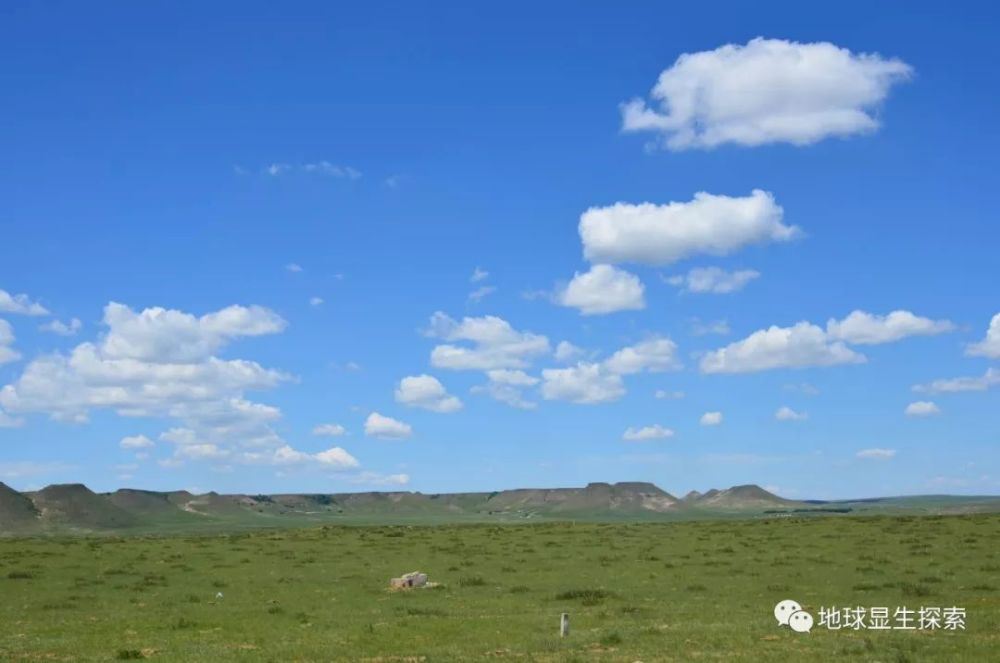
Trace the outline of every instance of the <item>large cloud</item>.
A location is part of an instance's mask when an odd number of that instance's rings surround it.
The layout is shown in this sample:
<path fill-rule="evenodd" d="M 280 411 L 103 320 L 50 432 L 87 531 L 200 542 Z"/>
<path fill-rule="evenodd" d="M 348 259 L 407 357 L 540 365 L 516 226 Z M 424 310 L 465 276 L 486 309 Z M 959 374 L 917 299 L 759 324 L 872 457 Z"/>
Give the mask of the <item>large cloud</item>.
<path fill-rule="evenodd" d="M 651 265 L 664 265 L 695 255 L 704 254 L 718 256 L 730 254 L 748 245 L 792 240 L 802 233 L 797 227 L 782 224 L 783 210 L 775 201 L 772 193 L 754 189 L 748 197 L 734 197 L 698 192 L 690 202 L 672 202 L 660 205 L 651 203 L 633 204 L 619 202 L 611 206 L 590 208 L 580 216 L 579 229 L 585 257 L 593 263 L 621 263 L 630 262 Z"/>
<path fill-rule="evenodd" d="M 441 413 L 449 413 L 458 411 L 464 406 L 458 397 L 449 395 L 441 382 L 432 376 L 424 374 L 417 376 L 409 376 L 402 379 L 395 392 L 395 398 L 397 402 L 412 407 L 417 407 Z"/>
<path fill-rule="evenodd" d="M 174 464 L 186 458 L 243 463 L 287 463 L 290 448 L 271 426 L 282 416 L 278 408 L 246 399 L 245 392 L 270 389 L 291 378 L 286 374 L 244 359 L 220 359 L 212 354 L 239 337 L 276 333 L 284 329 L 285 321 L 269 310 L 258 307 L 233 306 L 199 317 L 180 311 L 152 307 L 137 313 L 122 305 L 111 303 L 105 308 L 104 323 L 109 330 L 96 342 L 83 342 L 67 353 L 46 354 L 31 361 L 16 380 L 0 389 L 0 407 L 11 413 L 45 413 L 55 420 L 85 422 L 92 410 L 111 410 L 122 416 L 176 420 L 178 424 L 159 437 L 175 447 Z M 127 448 L 140 448 L 138 438 L 128 438 Z M 330 465 L 317 456 L 312 460 L 322 465 Z"/>
<path fill-rule="evenodd" d="M 1000 360 L 1000 312 L 992 318 L 985 337 L 982 341 L 969 345 L 966 350 L 966 353 L 971 356 L 982 356 Z"/>
<path fill-rule="evenodd" d="M 189 313 L 155 307 L 136 313 L 124 305 L 112 302 L 105 307 L 104 322 L 109 328 L 101 346 L 101 354 L 110 359 L 131 359 L 159 363 L 183 363 L 200 361 L 210 356 L 234 338 L 280 333 L 287 325 L 280 316 L 263 307 L 232 306 L 197 318 Z"/>
<path fill-rule="evenodd" d="M 744 45 L 729 44 L 710 51 L 682 54 L 670 68 L 663 71 L 651 93 L 653 108 L 639 98 L 622 105 L 624 131 L 651 131 L 659 133 L 667 149 L 710 148 L 727 143 L 751 146 L 781 142 L 804 146 L 827 138 L 873 132 L 880 125 L 874 113 L 895 83 L 907 78 L 913 69 L 898 59 L 887 59 L 877 54 L 856 54 L 827 42 L 801 43 L 777 39 L 756 38 Z"/>
<path fill-rule="evenodd" d="M 629 310 L 640 310 L 645 308 L 644 287 L 636 275 L 609 265 L 594 265 L 588 272 L 575 274 L 573 279 L 566 286 L 555 292 L 555 301 L 562 306 L 576 308 L 584 315 L 597 315 Z"/>
<path fill-rule="evenodd" d="M 884 316 L 875 315 L 856 309 L 841 321 L 830 319 L 827 324 L 827 334 L 832 339 L 842 340 L 852 344 L 877 344 L 893 342 L 909 336 L 920 335 L 934 335 L 949 332 L 955 328 L 954 324 L 947 320 L 935 320 L 917 316 L 907 310 L 896 310 Z"/>
<path fill-rule="evenodd" d="M 785 328 L 775 326 L 755 332 L 748 337 L 717 350 L 707 353 L 700 361 L 701 370 L 706 373 L 746 373 L 781 368 L 799 368 L 842 364 L 861 363 L 867 360 L 864 356 L 850 349 L 842 341 L 831 341 L 820 327 L 803 321 L 793 326 Z"/>
<path fill-rule="evenodd" d="M 528 332 L 519 332 L 506 321 L 496 316 L 466 317 L 459 323 L 440 311 L 432 315 L 427 335 L 451 342 L 434 347 L 431 354 L 431 362 L 434 367 L 456 370 L 487 370 L 508 368 L 519 369 L 527 367 L 535 357 L 550 353 L 549 340 L 544 336 Z M 456 345 L 456 341 L 470 343 L 472 347 Z"/>

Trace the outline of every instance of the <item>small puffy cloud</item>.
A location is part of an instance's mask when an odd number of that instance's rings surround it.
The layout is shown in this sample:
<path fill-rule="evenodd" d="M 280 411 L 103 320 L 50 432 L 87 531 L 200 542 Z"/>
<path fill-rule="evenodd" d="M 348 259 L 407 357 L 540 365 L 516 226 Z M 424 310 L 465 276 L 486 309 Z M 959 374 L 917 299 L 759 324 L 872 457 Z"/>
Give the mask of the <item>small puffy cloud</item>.
<path fill-rule="evenodd" d="M 317 436 L 338 437 L 346 435 L 347 431 L 343 425 L 332 423 L 328 423 L 324 424 L 319 424 L 312 429 L 312 434 Z"/>
<path fill-rule="evenodd" d="M 727 294 L 739 291 L 747 284 L 760 276 L 760 272 L 753 270 L 739 270 L 730 272 L 717 267 L 709 267 L 705 268 L 693 268 L 685 275 L 679 275 L 668 278 L 667 283 L 683 288 L 685 292 L 694 293 Z"/>
<path fill-rule="evenodd" d="M 285 269 L 290 272 L 295 273 L 300 273 L 304 271 L 303 267 L 298 264 L 293 262 L 294 263 L 289 263 L 285 265 Z"/>
<path fill-rule="evenodd" d="M 928 401 L 917 401 L 909 404 L 905 409 L 905 415 L 913 417 L 926 417 L 940 414 L 941 410 L 934 402 Z"/>
<path fill-rule="evenodd" d="M 622 439 L 626 441 L 648 441 L 673 437 L 675 431 L 657 424 L 650 426 L 646 426 L 638 429 L 630 427 L 624 432 Z"/>
<path fill-rule="evenodd" d="M 15 342 L 15 337 L 12 326 L 6 320 L 0 319 L 0 365 L 18 360 L 21 356 L 19 352 L 15 351 L 11 346 Z"/>
<path fill-rule="evenodd" d="M 404 473 L 390 474 L 386 475 L 368 471 L 360 473 L 351 479 L 352 483 L 377 486 L 400 486 L 407 485 L 410 480 L 409 475 Z"/>
<path fill-rule="evenodd" d="M 654 395 L 656 399 L 663 400 L 678 400 L 685 397 L 685 393 L 682 391 L 678 391 L 664 390 L 660 389 L 655 391 Z"/>
<path fill-rule="evenodd" d="M 713 426 L 720 425 L 723 420 L 723 416 L 721 412 L 715 411 L 710 412 L 705 412 L 700 419 L 700 424 L 704 426 Z"/>
<path fill-rule="evenodd" d="M 82 322 L 77 318 L 73 318 L 67 323 L 57 320 L 53 320 L 39 326 L 39 330 L 67 337 L 76 335 L 82 327 Z"/>
<path fill-rule="evenodd" d="M 487 296 L 495 292 L 498 288 L 488 285 L 484 285 L 477 288 L 468 294 L 469 301 L 474 302 L 478 302 Z"/>
<path fill-rule="evenodd" d="M 556 347 L 554 355 L 557 361 L 569 361 L 577 357 L 583 353 L 582 349 L 567 341 L 561 341 Z"/>
<path fill-rule="evenodd" d="M 39 316 L 48 315 L 49 311 L 42 305 L 32 300 L 25 294 L 21 294 L 13 295 L 4 290 L 0 289 L 0 313 L 7 313 L 34 316 Z"/>
<path fill-rule="evenodd" d="M 485 394 L 496 400 L 520 409 L 534 409 L 537 404 L 524 398 L 523 389 L 539 384 L 540 379 L 519 370 L 501 369 L 496 369 L 487 372 L 489 382 L 485 385 L 479 385 L 472 388 L 472 393 Z"/>
<path fill-rule="evenodd" d="M 690 202 L 673 202 L 663 205 L 618 203 L 608 207 L 596 207 L 589 209 L 580 216 L 579 229 L 585 256 L 590 262 L 611 264 L 629 262 L 651 265 L 665 265 L 696 255 L 724 256 L 733 253 L 749 245 L 789 241 L 802 234 L 797 227 L 782 224 L 783 210 L 775 201 L 772 193 L 754 189 L 748 197 L 734 197 L 698 192 Z"/>
<path fill-rule="evenodd" d="M 489 272 L 477 266 L 474 270 L 472 274 L 469 279 L 470 283 L 474 283 L 482 281 L 489 277 Z"/>
<path fill-rule="evenodd" d="M 333 447 L 328 449 L 314 454 L 313 456 L 317 462 L 324 466 L 340 468 L 346 469 L 351 468 L 355 468 L 359 466 L 359 462 L 345 450 L 339 447 Z"/>
<path fill-rule="evenodd" d="M 547 400 L 562 400 L 582 404 L 595 404 L 619 400 L 625 393 L 625 388 L 620 374 L 608 371 L 603 364 L 582 362 L 572 367 L 559 369 L 543 369 L 542 395 Z"/>
<path fill-rule="evenodd" d="M 830 341 L 822 329 L 807 322 L 801 322 L 791 327 L 785 328 L 775 326 L 755 332 L 748 337 L 717 350 L 708 353 L 702 357 L 700 366 L 703 373 L 747 373 L 782 368 L 822 367 L 843 364 L 865 363 L 866 357 L 848 348 L 842 341 Z"/>
<path fill-rule="evenodd" d="M 787 406 L 782 406 L 776 411 L 774 416 L 777 421 L 804 421 L 808 419 L 808 414 L 803 412 L 798 412 Z"/>
<path fill-rule="evenodd" d="M 985 391 L 1000 384 L 1000 369 L 989 368 L 982 377 L 963 377 L 947 379 L 939 379 L 927 384 L 916 385 L 912 386 L 913 391 L 920 393 L 953 393 L 975 391 Z"/>
<path fill-rule="evenodd" d="M 1000 312 L 992 317 L 986 336 L 982 341 L 969 345 L 966 349 L 966 354 L 972 356 L 981 356 L 996 359 L 1000 359 Z"/>
<path fill-rule="evenodd" d="M 412 427 L 408 424 L 380 414 L 376 412 L 371 412 L 365 422 L 365 433 L 367 436 L 387 439 L 401 439 L 410 437 L 412 434 Z"/>
<path fill-rule="evenodd" d="M 440 381 L 429 375 L 424 374 L 417 376 L 409 376 L 402 379 L 395 392 L 395 398 L 397 402 L 412 407 L 417 407 L 440 413 L 451 413 L 459 410 L 464 406 L 459 398 L 449 395 Z"/>
<path fill-rule="evenodd" d="M 744 45 L 728 44 L 714 50 L 682 54 L 671 67 L 663 71 L 651 93 L 652 106 L 637 98 L 622 105 L 624 132 L 650 131 L 659 134 L 665 147 L 672 150 L 707 149 L 729 143 L 751 147 L 775 142 L 806 146 L 829 137 L 842 137 L 873 132 L 880 126 L 875 113 L 893 85 L 910 77 L 913 69 L 903 61 L 875 54 L 855 53 L 828 42 L 803 43 L 758 37 Z"/>
<path fill-rule="evenodd" d="M 144 435 L 137 435 L 135 436 L 128 436 L 121 439 L 118 445 L 123 449 L 128 449 L 130 450 L 152 448 L 155 444 L 152 440 Z"/>
<path fill-rule="evenodd" d="M 956 327 L 948 320 L 935 320 L 917 316 L 906 310 L 896 310 L 884 316 L 874 315 L 857 309 L 841 321 L 830 319 L 827 324 L 827 334 L 832 339 L 845 341 L 852 344 L 868 345 L 893 342 L 909 336 L 920 335 L 936 335 L 951 331 Z"/>
<path fill-rule="evenodd" d="M 663 337 L 654 337 L 637 344 L 620 349 L 604 362 L 604 366 L 609 372 L 622 375 L 639 373 L 644 371 L 653 372 L 661 372 L 680 369 L 682 365 L 676 356 L 677 346 L 671 339 Z"/>
<path fill-rule="evenodd" d="M 570 282 L 556 291 L 554 298 L 559 305 L 579 309 L 583 315 L 599 315 L 628 310 L 640 310 L 645 308 L 644 287 L 637 276 L 610 265 L 600 264 L 592 267 L 588 272 L 575 274 Z"/>
<path fill-rule="evenodd" d="M 435 346 L 431 354 L 431 363 L 434 367 L 455 370 L 488 370 L 505 368 L 518 369 L 526 368 L 535 357 L 548 354 L 550 350 L 549 340 L 544 336 L 516 330 L 506 321 L 496 316 L 466 317 L 459 323 L 440 311 L 431 316 L 430 327 L 426 332 L 428 336 L 444 339 L 450 343 Z M 457 341 L 469 343 L 472 347 L 457 345 Z"/>
<path fill-rule="evenodd" d="M 892 449 L 878 448 L 862 449 L 856 453 L 856 457 L 863 459 L 885 460 L 893 458 L 896 454 L 896 450 Z"/>
<path fill-rule="evenodd" d="M 312 464 L 331 469 L 342 470 L 358 468 L 361 464 L 343 448 L 335 447 L 314 454 L 296 450 L 288 445 L 284 445 L 274 450 L 272 457 L 263 461 L 269 464 L 278 465 L 295 465 Z"/>
<path fill-rule="evenodd" d="M 324 303 L 324 299 L 318 296 L 310 297 L 309 303 L 311 306 L 316 307 L 320 306 Z"/>

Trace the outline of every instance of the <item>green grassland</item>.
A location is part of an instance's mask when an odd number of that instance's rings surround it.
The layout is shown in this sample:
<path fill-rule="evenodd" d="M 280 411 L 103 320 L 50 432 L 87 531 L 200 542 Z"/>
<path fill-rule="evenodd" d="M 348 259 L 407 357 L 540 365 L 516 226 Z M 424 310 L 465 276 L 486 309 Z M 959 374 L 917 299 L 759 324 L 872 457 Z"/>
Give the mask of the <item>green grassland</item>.
<path fill-rule="evenodd" d="M 565 661 L 1000 661 L 1000 514 L 946 516 L 792 517 L 660 523 L 545 523 L 512 525 L 332 526 L 202 535 L 9 538 L 0 540 L 0 661 L 97 661 L 143 659 L 162 661 L 455 661 L 478 660 Z M 816 616 L 820 606 L 961 606 L 967 610 L 966 631 L 830 631 L 817 625 L 808 635 L 777 627 L 771 612 L 775 602 L 792 597 Z M 413 570 L 426 571 L 441 587 L 392 593 L 386 589 L 389 577 Z M 571 636 L 558 638 L 559 613 L 571 613 Z"/>

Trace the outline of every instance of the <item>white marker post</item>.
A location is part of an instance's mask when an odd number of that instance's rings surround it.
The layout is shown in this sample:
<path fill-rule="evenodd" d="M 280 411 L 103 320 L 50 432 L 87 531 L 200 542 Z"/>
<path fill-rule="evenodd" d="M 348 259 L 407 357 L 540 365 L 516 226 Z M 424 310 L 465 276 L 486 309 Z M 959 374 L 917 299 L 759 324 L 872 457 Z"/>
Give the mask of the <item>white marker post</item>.
<path fill-rule="evenodd" d="M 569 635 L 569 613 L 562 613 L 560 621 L 560 637 L 565 637 Z"/>

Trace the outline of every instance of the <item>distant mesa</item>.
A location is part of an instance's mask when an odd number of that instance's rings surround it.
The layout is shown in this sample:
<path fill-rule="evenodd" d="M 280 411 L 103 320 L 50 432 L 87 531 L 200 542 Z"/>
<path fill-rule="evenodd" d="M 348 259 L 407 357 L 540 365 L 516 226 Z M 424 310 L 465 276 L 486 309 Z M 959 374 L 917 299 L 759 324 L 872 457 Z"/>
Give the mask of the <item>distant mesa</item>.
<path fill-rule="evenodd" d="M 688 493 L 680 499 L 649 482 L 591 483 L 581 488 L 531 488 L 486 492 L 435 494 L 402 491 L 319 494 L 194 494 L 188 491 L 161 492 L 124 488 L 111 493 L 96 494 L 82 484 L 55 484 L 38 491 L 21 493 L 0 482 L 0 535 L 24 535 L 85 532 L 134 532 L 138 533 L 224 531 L 268 527 L 291 527 L 346 523 L 358 524 L 478 522 L 529 522 L 537 520 L 652 521 L 721 517 L 744 518 L 791 516 L 832 516 L 850 513 L 965 513 L 1000 510 L 1000 497 L 962 497 L 940 496 L 885 498 L 831 502 L 788 500 L 752 484 Z"/>

